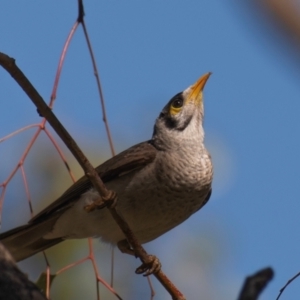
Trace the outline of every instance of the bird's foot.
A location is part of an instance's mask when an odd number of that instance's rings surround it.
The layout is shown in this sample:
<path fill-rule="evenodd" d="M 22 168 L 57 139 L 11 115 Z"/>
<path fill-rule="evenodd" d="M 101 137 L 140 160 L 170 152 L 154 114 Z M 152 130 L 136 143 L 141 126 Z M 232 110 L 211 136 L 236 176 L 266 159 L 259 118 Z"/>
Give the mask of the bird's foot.
<path fill-rule="evenodd" d="M 147 257 L 147 261 L 137 268 L 135 272 L 137 274 L 143 274 L 143 276 L 148 276 L 152 274 L 156 273 L 161 270 L 161 264 L 159 260 L 156 256 L 152 255 L 148 255 Z"/>
<path fill-rule="evenodd" d="M 84 210 L 89 213 L 97 209 L 101 209 L 108 206 L 112 208 L 116 206 L 117 200 L 117 194 L 113 191 L 109 190 L 108 193 L 107 197 L 100 197 L 96 200 L 92 202 L 92 203 L 85 206 L 84 205 Z"/>
<path fill-rule="evenodd" d="M 146 260 L 141 266 L 136 269 L 135 273 L 137 274 L 141 274 L 145 273 L 144 276 L 148 276 L 154 273 L 157 273 L 161 268 L 161 264 L 159 260 L 156 256 L 152 255 L 146 255 Z M 125 253 L 137 257 L 134 251 L 130 246 L 130 245 L 127 240 L 122 240 L 117 243 L 117 245 L 119 249 L 122 253 Z"/>

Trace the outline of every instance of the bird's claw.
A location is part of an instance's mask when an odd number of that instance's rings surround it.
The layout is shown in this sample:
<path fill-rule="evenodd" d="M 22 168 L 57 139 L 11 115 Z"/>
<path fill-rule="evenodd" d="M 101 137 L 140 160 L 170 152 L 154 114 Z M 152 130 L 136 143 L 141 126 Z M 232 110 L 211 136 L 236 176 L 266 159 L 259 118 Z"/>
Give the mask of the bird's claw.
<path fill-rule="evenodd" d="M 92 202 L 92 203 L 85 206 L 84 205 L 84 210 L 89 213 L 90 212 L 94 211 L 94 210 L 103 208 L 107 205 L 106 204 L 100 197 L 100 199 Z"/>
<path fill-rule="evenodd" d="M 143 276 L 148 276 L 152 274 L 156 273 L 161 270 L 161 264 L 159 260 L 156 256 L 152 255 L 148 255 L 147 260 L 147 262 L 143 263 L 141 266 L 136 269 L 135 273 L 138 274 L 143 274 Z"/>
<path fill-rule="evenodd" d="M 85 206 L 84 205 L 84 210 L 89 213 L 97 209 L 101 209 L 107 206 L 113 208 L 116 206 L 117 201 L 117 197 L 115 192 L 109 190 L 108 196 L 106 198 L 100 197 L 96 200 L 92 202 L 92 203 Z"/>

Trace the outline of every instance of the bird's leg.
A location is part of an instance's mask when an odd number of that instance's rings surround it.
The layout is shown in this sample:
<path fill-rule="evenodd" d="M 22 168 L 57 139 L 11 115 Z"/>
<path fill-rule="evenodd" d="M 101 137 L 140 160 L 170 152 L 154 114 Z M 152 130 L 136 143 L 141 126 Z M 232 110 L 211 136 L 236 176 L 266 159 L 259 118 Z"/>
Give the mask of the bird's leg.
<path fill-rule="evenodd" d="M 137 257 L 134 251 L 131 247 L 127 240 L 125 239 L 120 241 L 117 244 L 118 249 L 123 253 L 125 253 L 136 257 L 137 259 Z"/>
<path fill-rule="evenodd" d="M 154 273 L 157 273 L 161 268 L 161 264 L 159 260 L 156 256 L 147 254 L 145 260 L 146 260 L 141 266 L 136 269 L 135 273 L 138 274 L 143 274 L 144 272 L 144 276 L 148 276 Z M 119 249 L 122 253 L 125 253 L 137 257 L 136 253 L 135 252 L 131 247 L 127 240 L 122 240 L 117 243 L 117 245 Z"/>

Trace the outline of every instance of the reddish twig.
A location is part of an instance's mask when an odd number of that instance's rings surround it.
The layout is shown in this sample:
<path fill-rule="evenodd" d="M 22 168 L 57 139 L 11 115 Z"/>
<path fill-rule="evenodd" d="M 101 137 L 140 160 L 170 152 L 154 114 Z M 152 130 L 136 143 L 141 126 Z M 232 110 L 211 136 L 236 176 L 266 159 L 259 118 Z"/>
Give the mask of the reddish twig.
<path fill-rule="evenodd" d="M 122 300 L 122 299 L 110 285 L 100 277 L 96 262 L 94 255 L 93 246 L 92 248 L 93 243 L 91 238 L 88 238 L 89 242 L 90 250 L 89 257 L 92 263 L 93 267 L 97 280 L 97 282 L 100 282 L 111 292 L 119 299 Z M 97 283 L 97 293 L 100 300 L 99 292 L 99 288 Z"/>
<path fill-rule="evenodd" d="M 40 124 L 32 124 L 27 126 L 26 126 L 13 132 L 12 133 L 7 135 L 2 138 L 0 138 L 0 143 L 5 141 L 6 140 L 22 132 L 32 128 L 39 127 L 40 127 Z"/>
<path fill-rule="evenodd" d="M 44 131 L 52 143 L 53 145 L 56 149 L 59 155 L 64 163 L 65 167 L 66 167 L 73 182 L 77 181 L 66 159 L 64 154 L 60 148 L 50 132 L 45 128 Z"/>
<path fill-rule="evenodd" d="M 116 195 L 114 191 L 107 190 L 104 184 L 93 167 L 92 166 L 71 136 L 62 125 L 48 106 L 20 69 L 15 65 L 15 60 L 0 52 L 0 63 L 15 80 L 28 96 L 40 112 L 47 120 L 69 149 L 83 169 L 86 175 L 107 205 L 110 212 L 118 224 L 125 235 L 128 241 L 133 248 L 136 254 L 141 260 L 144 263 L 149 263 L 149 256 L 136 238 L 123 218 L 119 215 L 114 207 L 109 207 L 116 199 Z M 173 299 L 182 300 L 186 298 L 183 295 L 167 277 L 161 270 L 154 275 L 171 295 Z"/>
<path fill-rule="evenodd" d="M 78 0 L 78 16 L 77 21 L 82 24 L 84 34 L 87 44 L 91 59 L 94 73 L 96 80 L 99 95 L 102 111 L 102 119 L 104 123 L 110 148 L 112 156 L 115 156 L 115 151 L 109 124 L 106 112 L 104 96 L 102 87 L 98 70 L 95 57 L 93 51 L 87 29 L 85 24 L 84 17 L 85 13 L 84 12 L 83 0 Z M 112 248 L 111 251 L 111 278 L 110 283 L 112 287 L 113 285 L 114 271 L 114 248 Z"/>
<path fill-rule="evenodd" d="M 99 72 L 98 72 L 96 63 L 91 44 L 86 27 L 84 20 L 82 18 L 82 22 L 81 22 L 88 47 L 92 62 L 94 71 L 94 76 L 95 74 L 99 94 L 102 110 L 102 118 L 105 125 L 106 130 L 109 143 L 112 155 L 113 156 L 115 156 L 115 152 L 113 144 L 112 138 L 108 121 L 105 106 L 105 104 L 103 92 L 100 80 Z"/>
<path fill-rule="evenodd" d="M 65 158 L 63 153 L 49 131 L 45 127 L 47 119 L 43 118 L 40 124 L 33 124 L 20 129 L 0 139 L 0 143 L 6 140 L 11 137 L 31 128 L 38 127 L 38 129 L 30 141 L 27 147 L 17 165 L 9 175 L 8 177 L 0 186 L 2 189 L 0 196 L 0 211 L 2 211 L 2 208 L 7 185 L 14 176 L 19 168 L 21 172 L 24 184 L 31 214 L 33 217 L 33 210 L 32 206 L 28 187 L 23 165 L 26 158 L 33 145 L 38 137 L 42 131 L 44 131 L 58 152 L 66 167 L 74 183 L 75 182 L 75 178 Z M 73 26 L 63 48 L 60 58 L 54 82 L 53 88 L 50 99 L 49 106 L 52 108 L 55 100 L 63 64 L 65 59 L 66 53 L 72 38 L 79 24 L 77 21 Z M 50 295 L 50 266 L 47 260 L 47 283 L 46 292 L 48 299 Z M 45 260 L 47 255 L 44 252 Z"/>
<path fill-rule="evenodd" d="M 8 178 L 2 183 L 0 185 L 3 189 L 1 194 L 0 197 L 0 212 L 2 212 L 2 208 L 4 199 L 5 192 L 7 184 L 9 183 L 16 173 L 21 166 L 23 166 L 25 160 L 29 152 L 36 140 L 40 133 L 43 129 L 43 125 L 41 124 L 40 123 L 38 129 L 36 132 L 33 136 L 26 148 L 20 159 L 18 163 L 8 176 Z M 27 128 L 28 130 L 28 125 Z"/>
<path fill-rule="evenodd" d="M 16 81 L 32 101 L 39 111 L 54 129 L 75 157 L 81 166 L 85 171 L 86 175 L 97 188 L 97 190 L 104 199 L 109 199 L 111 196 L 111 192 L 108 191 L 103 183 L 99 178 L 97 173 L 79 148 L 76 143 L 59 121 L 36 90 L 22 72 L 15 64 L 15 60 L 0 52 L 0 62 L 3 68 L 7 70 L 10 74 Z M 25 153 L 27 154 L 29 150 L 29 146 Z"/>
<path fill-rule="evenodd" d="M 147 279 L 150 290 L 150 300 L 153 300 L 155 296 L 155 291 L 152 284 L 151 277 L 149 276 L 147 276 Z"/>
<path fill-rule="evenodd" d="M 53 88 L 50 99 L 49 107 L 52 108 L 56 97 L 58 86 L 59 81 L 62 69 L 63 64 L 65 59 L 67 50 L 69 47 L 71 41 L 77 28 L 78 28 L 79 23 L 80 22 L 76 21 L 71 30 L 64 45 L 60 58 L 56 74 L 54 82 Z"/>
<path fill-rule="evenodd" d="M 105 287 L 119 299 L 122 299 L 114 289 L 104 280 L 100 277 L 97 266 L 95 260 L 94 254 L 92 250 L 92 240 L 90 237 L 88 240 L 90 250 L 88 256 L 85 257 L 79 260 L 64 267 L 56 272 L 56 276 L 68 270 L 69 269 L 74 267 L 86 261 L 90 260 L 92 263 L 94 271 L 96 276 L 97 282 L 101 282 Z"/>
<path fill-rule="evenodd" d="M 47 299 L 50 299 L 50 293 L 51 277 L 51 273 L 50 266 L 49 262 L 45 253 L 45 251 L 43 251 L 44 258 L 46 263 L 46 285 L 45 292 Z"/>

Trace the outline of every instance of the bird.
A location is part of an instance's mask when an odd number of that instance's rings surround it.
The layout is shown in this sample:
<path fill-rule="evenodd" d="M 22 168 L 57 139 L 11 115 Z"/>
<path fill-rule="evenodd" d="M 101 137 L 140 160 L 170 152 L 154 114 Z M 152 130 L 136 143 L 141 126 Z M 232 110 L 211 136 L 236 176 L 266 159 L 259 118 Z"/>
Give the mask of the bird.
<path fill-rule="evenodd" d="M 204 144 L 203 117 L 204 119 L 203 89 L 211 73 L 206 73 L 197 80 L 194 84 L 172 97 L 162 110 L 155 122 L 152 139 L 138 144 L 120 153 L 95 168 L 107 188 L 117 193 L 118 197 L 117 204 L 118 211 L 128 224 L 140 243 L 148 243 L 182 223 L 205 205 L 210 198 L 212 191 L 213 169 L 211 157 Z M 86 176 L 83 176 L 63 193 L 59 198 L 32 218 L 27 224 L 0 234 L 0 240 L 9 251 L 16 261 L 21 261 L 37 253 L 45 250 L 67 239 L 98 238 L 102 241 L 118 247 L 122 252 L 130 253 L 130 247 L 123 233 L 111 215 L 108 209 L 104 208 L 87 212 L 85 208 L 98 201 L 100 196 Z"/>

